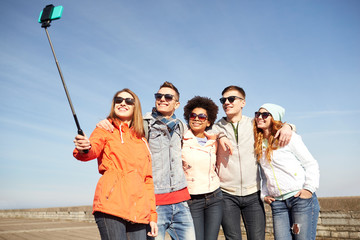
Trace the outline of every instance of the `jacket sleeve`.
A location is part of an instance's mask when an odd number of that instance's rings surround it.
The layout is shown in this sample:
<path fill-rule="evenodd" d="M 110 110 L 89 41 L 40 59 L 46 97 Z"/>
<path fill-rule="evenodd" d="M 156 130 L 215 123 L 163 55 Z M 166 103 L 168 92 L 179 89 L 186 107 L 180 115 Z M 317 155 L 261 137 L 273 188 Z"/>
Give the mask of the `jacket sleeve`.
<path fill-rule="evenodd" d="M 147 166 L 148 166 L 145 175 L 145 182 L 147 195 L 150 202 L 150 219 L 149 221 L 157 222 L 157 218 L 156 205 L 155 199 L 154 186 L 152 174 L 152 164 L 151 155 L 149 152 L 149 160 Z"/>
<path fill-rule="evenodd" d="M 73 152 L 73 156 L 77 159 L 81 161 L 88 161 L 99 157 L 103 150 L 106 142 L 105 134 L 107 134 L 105 130 L 97 127 L 92 133 L 89 139 L 91 144 L 91 148 L 90 148 L 88 153 L 83 153 L 79 151 L 75 148 Z"/>
<path fill-rule="evenodd" d="M 264 197 L 269 195 L 267 187 L 267 180 L 264 170 L 263 172 L 263 168 L 262 168 L 259 163 L 259 168 L 261 179 L 261 197 L 262 201 L 264 201 Z"/>
<path fill-rule="evenodd" d="M 298 158 L 302 165 L 305 171 L 305 184 L 304 182 L 303 188 L 308 190 L 312 192 L 313 193 L 318 189 L 319 185 L 319 181 L 320 175 L 319 170 L 319 166 L 317 162 L 311 154 L 303 142 L 301 136 L 298 135 L 293 133 L 292 140 L 289 145 L 295 156 Z"/>

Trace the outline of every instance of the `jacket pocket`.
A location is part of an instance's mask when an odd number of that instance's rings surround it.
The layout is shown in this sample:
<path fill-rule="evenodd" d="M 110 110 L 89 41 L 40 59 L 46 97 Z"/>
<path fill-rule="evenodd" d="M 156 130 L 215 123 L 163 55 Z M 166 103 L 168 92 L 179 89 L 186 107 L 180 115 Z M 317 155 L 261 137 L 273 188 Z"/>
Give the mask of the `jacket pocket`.
<path fill-rule="evenodd" d="M 114 191 L 115 188 L 118 183 L 118 180 L 120 179 L 116 178 L 112 184 L 110 183 L 107 190 L 106 191 L 105 197 L 107 201 L 108 200 Z"/>
<path fill-rule="evenodd" d="M 113 194 L 116 187 L 119 183 L 120 179 L 119 178 L 119 174 L 114 171 L 106 171 L 101 177 L 98 182 L 96 189 L 94 201 L 94 205 L 96 203 L 103 204 L 109 200 Z"/>
<path fill-rule="evenodd" d="M 158 130 L 154 129 L 150 131 L 150 133 L 149 140 L 148 140 L 150 148 L 152 152 L 161 149 L 162 145 L 162 135 L 166 134 Z"/>

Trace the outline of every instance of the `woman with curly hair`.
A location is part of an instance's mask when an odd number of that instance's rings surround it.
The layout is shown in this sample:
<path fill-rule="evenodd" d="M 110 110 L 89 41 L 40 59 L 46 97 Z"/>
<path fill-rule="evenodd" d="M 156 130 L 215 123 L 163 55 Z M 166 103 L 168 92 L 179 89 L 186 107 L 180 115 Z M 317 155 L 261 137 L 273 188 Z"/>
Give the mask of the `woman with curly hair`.
<path fill-rule="evenodd" d="M 256 157 L 261 166 L 261 170 L 263 183 L 262 185 L 261 194 L 265 202 L 271 206 L 273 218 L 274 235 L 276 240 L 289 239 L 306 240 L 315 239 L 317 222 L 320 208 L 315 192 L 319 185 L 319 167 L 317 162 L 310 153 L 299 135 L 293 133 L 289 144 L 284 147 L 280 147 L 278 138 L 274 137 L 276 133 L 283 125 L 282 119 L 286 110 L 278 105 L 268 103 L 261 106 L 259 110 L 255 113 L 254 130 L 255 144 L 254 143 Z"/>
<path fill-rule="evenodd" d="M 219 232 L 222 216 L 222 193 L 220 189 L 220 181 L 217 174 L 216 163 L 216 159 L 217 143 L 215 137 L 210 135 L 205 132 L 213 125 L 216 119 L 218 111 L 217 105 L 209 98 L 197 96 L 188 101 L 184 109 L 184 117 L 190 129 L 184 134 L 183 141 L 182 156 L 183 166 L 188 184 L 188 188 L 191 198 L 188 202 L 193 220 L 195 229 L 196 240 L 216 240 Z"/>

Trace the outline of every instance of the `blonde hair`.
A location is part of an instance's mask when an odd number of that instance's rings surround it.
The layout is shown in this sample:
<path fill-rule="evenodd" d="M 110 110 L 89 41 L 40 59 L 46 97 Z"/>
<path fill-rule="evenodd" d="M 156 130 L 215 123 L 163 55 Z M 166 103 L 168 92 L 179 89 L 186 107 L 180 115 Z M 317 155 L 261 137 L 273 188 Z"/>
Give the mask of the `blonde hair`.
<path fill-rule="evenodd" d="M 129 93 L 134 99 L 135 100 L 134 105 L 134 111 L 131 122 L 129 127 L 133 129 L 134 134 L 139 138 L 144 137 L 143 117 L 142 116 L 141 104 L 139 99 L 137 95 L 134 92 L 127 88 L 125 88 L 115 93 L 112 102 L 110 113 L 107 118 L 107 119 L 111 121 L 114 126 L 119 127 L 121 121 L 115 113 L 114 106 L 115 108 L 115 99 L 120 93 L 125 92 Z"/>
<path fill-rule="evenodd" d="M 270 162 L 271 162 L 272 155 L 274 149 L 275 150 L 279 148 L 279 142 L 278 138 L 274 138 L 274 137 L 276 133 L 283 125 L 284 124 L 280 121 L 275 121 L 271 116 L 270 135 L 268 139 L 268 145 L 265 151 L 265 158 Z M 255 118 L 253 121 L 254 139 L 254 150 L 258 163 L 263 155 L 263 151 L 262 144 L 264 139 L 263 130 L 257 127 L 256 122 Z"/>

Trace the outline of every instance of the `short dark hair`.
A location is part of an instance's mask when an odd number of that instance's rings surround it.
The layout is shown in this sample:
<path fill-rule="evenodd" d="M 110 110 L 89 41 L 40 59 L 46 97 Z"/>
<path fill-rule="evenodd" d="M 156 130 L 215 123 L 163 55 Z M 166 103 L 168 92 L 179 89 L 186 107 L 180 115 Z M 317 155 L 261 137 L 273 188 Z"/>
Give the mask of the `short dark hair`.
<path fill-rule="evenodd" d="M 179 91 L 178 90 L 172 83 L 165 81 L 160 87 L 159 89 L 164 88 L 170 88 L 174 90 L 176 92 L 177 96 L 177 101 L 179 101 L 180 95 Z"/>
<path fill-rule="evenodd" d="M 202 108 L 206 110 L 208 116 L 208 120 L 210 124 L 209 128 L 213 125 L 217 117 L 218 109 L 218 107 L 210 98 L 198 96 L 195 96 L 187 102 L 187 103 L 184 107 L 184 118 L 188 124 L 189 122 L 189 116 L 193 109 L 198 108 Z"/>
<path fill-rule="evenodd" d="M 227 92 L 233 90 L 235 90 L 242 94 L 245 99 L 246 97 L 246 95 L 244 89 L 238 86 L 232 85 L 229 86 L 223 89 L 225 90 L 222 91 L 222 95 L 223 95 Z"/>

